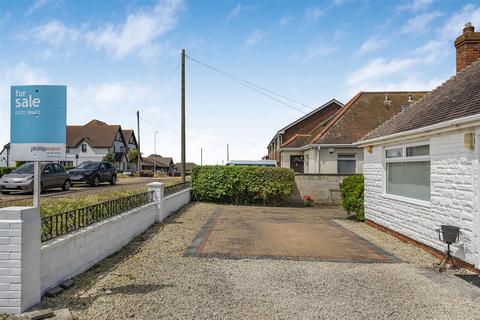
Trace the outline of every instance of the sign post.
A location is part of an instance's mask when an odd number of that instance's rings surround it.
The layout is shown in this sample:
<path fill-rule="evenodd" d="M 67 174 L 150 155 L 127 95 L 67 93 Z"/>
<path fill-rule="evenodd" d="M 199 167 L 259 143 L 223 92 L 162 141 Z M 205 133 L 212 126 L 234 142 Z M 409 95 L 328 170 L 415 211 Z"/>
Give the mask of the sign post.
<path fill-rule="evenodd" d="M 41 179 L 41 161 L 58 161 L 65 160 L 66 152 L 66 86 L 50 85 L 31 85 L 27 86 L 11 86 L 11 156 L 14 161 L 34 161 L 34 206 L 40 207 Z"/>

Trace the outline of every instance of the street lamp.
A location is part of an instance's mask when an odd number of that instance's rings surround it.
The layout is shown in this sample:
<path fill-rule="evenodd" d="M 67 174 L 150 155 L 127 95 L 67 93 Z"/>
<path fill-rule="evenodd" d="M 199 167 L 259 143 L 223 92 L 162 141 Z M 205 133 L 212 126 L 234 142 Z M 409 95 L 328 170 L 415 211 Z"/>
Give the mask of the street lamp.
<path fill-rule="evenodd" d="M 157 156 L 156 151 L 156 136 L 158 132 L 159 131 L 155 131 L 154 134 L 154 168 L 153 172 L 155 176 L 156 170 L 156 160 Z"/>

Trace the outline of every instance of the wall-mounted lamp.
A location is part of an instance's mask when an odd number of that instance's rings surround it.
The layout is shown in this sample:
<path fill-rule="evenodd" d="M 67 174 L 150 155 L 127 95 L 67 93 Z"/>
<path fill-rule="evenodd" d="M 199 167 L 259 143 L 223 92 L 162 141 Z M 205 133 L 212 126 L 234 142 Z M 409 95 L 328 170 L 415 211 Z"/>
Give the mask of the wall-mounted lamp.
<path fill-rule="evenodd" d="M 335 150 L 334 148 L 328 148 L 328 152 L 331 154 L 333 154 Z"/>
<path fill-rule="evenodd" d="M 372 153 L 373 151 L 373 146 L 367 146 L 367 151 L 368 153 Z"/>
<path fill-rule="evenodd" d="M 464 144 L 465 148 L 472 149 L 476 148 L 475 147 L 475 137 L 473 132 L 469 132 L 464 134 Z"/>

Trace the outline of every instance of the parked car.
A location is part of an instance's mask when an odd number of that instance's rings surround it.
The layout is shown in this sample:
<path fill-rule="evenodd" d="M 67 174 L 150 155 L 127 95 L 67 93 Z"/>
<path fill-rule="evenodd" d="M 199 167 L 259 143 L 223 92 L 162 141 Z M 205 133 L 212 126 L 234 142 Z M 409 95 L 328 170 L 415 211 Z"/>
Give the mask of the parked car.
<path fill-rule="evenodd" d="M 108 182 L 112 185 L 116 184 L 117 178 L 117 171 L 113 164 L 109 162 L 104 161 L 100 162 L 87 161 L 82 163 L 74 169 L 68 171 L 72 183 L 86 183 L 92 186 L 97 186 L 103 182 Z"/>
<path fill-rule="evenodd" d="M 34 164 L 32 163 L 25 163 L 11 173 L 5 175 L 0 178 L 0 192 L 4 194 L 15 191 L 33 192 Z M 67 172 L 63 166 L 57 163 L 41 163 L 41 185 L 42 191 L 45 190 L 55 188 L 61 188 L 65 191 L 69 190 L 71 186 L 71 181 Z"/>

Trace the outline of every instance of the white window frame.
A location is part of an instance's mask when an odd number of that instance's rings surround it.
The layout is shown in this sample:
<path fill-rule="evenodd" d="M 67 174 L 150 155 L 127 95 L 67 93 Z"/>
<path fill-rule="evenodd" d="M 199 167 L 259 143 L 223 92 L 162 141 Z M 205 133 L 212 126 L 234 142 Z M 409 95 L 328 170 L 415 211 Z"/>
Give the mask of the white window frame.
<path fill-rule="evenodd" d="M 423 206 L 427 207 L 431 207 L 431 201 L 422 200 L 408 197 L 397 195 L 387 193 L 388 173 L 388 168 L 386 164 L 396 162 L 414 162 L 429 161 L 431 165 L 431 146 L 430 141 L 422 141 L 420 142 L 410 143 L 406 144 L 390 146 L 384 148 L 383 153 L 383 191 L 383 196 L 394 200 L 398 200 Z M 429 145 L 429 155 L 425 156 L 411 156 L 407 157 L 406 152 L 407 148 L 410 147 L 422 146 L 424 145 Z M 402 148 L 402 156 L 400 157 L 387 158 L 386 156 L 387 150 L 399 149 Z M 431 181 L 430 183 L 430 195 L 431 193 Z M 430 178 L 431 176 L 431 170 L 430 172 Z"/>

